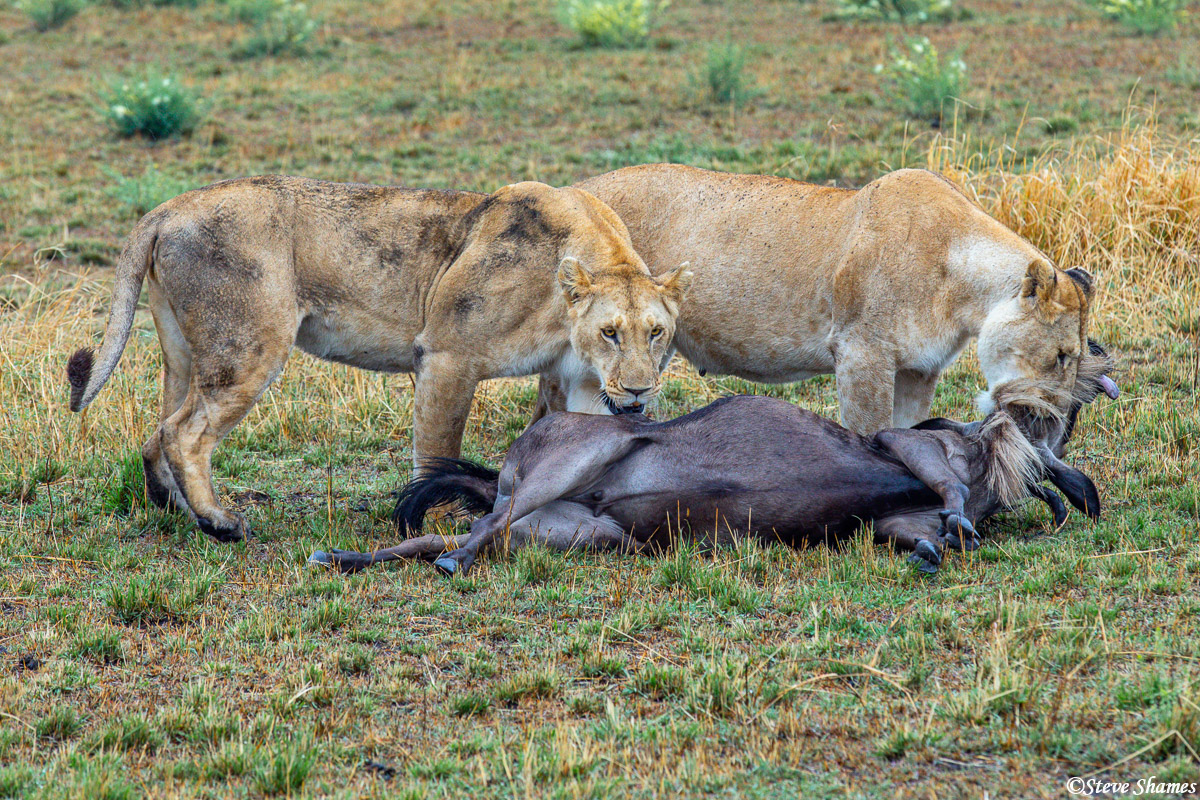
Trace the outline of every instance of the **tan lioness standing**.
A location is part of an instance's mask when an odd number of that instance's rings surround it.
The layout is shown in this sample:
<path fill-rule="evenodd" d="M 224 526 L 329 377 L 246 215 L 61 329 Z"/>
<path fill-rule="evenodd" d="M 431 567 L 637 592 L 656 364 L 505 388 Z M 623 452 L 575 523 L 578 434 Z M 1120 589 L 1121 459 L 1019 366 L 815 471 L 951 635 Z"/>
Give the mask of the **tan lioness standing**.
<path fill-rule="evenodd" d="M 910 426 L 927 417 L 936 381 L 972 336 L 977 336 L 980 362 L 990 388 L 1018 378 L 1061 385 L 1068 397 L 1085 344 L 1091 280 L 1086 271 L 1056 269 L 1038 249 L 981 210 L 946 180 L 926 170 L 900 169 L 856 191 L 829 188 L 782 178 L 720 173 L 668 163 L 618 169 L 578 184 L 610 206 L 628 226 L 634 246 L 650 264 L 668 264 L 688 253 L 696 279 L 681 312 L 674 345 L 698 370 L 772 383 L 798 381 L 820 373 L 835 373 L 842 418 L 847 427 L 863 434 L 894 426 Z M 563 409 L 564 399 L 554 381 L 544 379 L 539 413 Z"/>
<path fill-rule="evenodd" d="M 205 532 L 221 540 L 239 540 L 247 529 L 241 516 L 221 506 L 211 484 L 211 453 L 280 372 L 294 345 L 323 359 L 386 372 L 416 372 L 413 461 L 459 455 L 464 426 L 479 380 L 546 372 L 565 388 L 570 409 L 603 414 L 639 409 L 657 393 L 677 315 L 690 275 L 682 266 L 653 278 L 616 215 L 586 191 L 528 183 L 513 184 L 490 195 L 328 183 L 291 177 L 259 177 L 227 181 L 180 195 L 141 218 L 118 261 L 113 306 L 94 370 L 91 350 L 75 352 L 68 367 L 72 411 L 90 404 L 116 366 L 129 336 L 143 279 L 164 355 L 163 398 L 160 425 L 143 448 L 148 494 L 157 504 L 188 509 Z"/>

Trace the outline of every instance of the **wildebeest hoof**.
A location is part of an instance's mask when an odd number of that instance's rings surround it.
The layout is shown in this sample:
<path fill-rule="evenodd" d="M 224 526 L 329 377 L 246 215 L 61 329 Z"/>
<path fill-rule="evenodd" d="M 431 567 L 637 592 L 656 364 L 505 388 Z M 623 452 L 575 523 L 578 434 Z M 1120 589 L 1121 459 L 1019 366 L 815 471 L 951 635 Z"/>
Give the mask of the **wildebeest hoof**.
<path fill-rule="evenodd" d="M 951 532 L 947 534 L 945 538 L 948 547 L 957 550 L 965 552 L 971 552 L 975 550 L 980 546 L 980 542 L 977 536 L 973 535 L 968 535 L 964 538 L 960 538 L 959 534 Z"/>
<path fill-rule="evenodd" d="M 930 541 L 922 540 L 917 543 L 913 553 L 909 556 L 909 560 L 920 571 L 929 574 L 937 573 L 941 560 L 941 556 L 936 547 Z"/>
<path fill-rule="evenodd" d="M 939 514 L 942 521 L 942 529 L 944 537 L 950 542 L 951 537 L 957 539 L 977 539 L 978 536 L 970 520 L 959 512 L 948 510 L 942 510 Z"/>
<path fill-rule="evenodd" d="M 434 566 L 444 575 L 449 576 L 460 573 L 464 574 L 472 567 L 474 560 L 474 555 L 465 549 L 458 549 L 444 554 L 433 561 Z"/>
<path fill-rule="evenodd" d="M 249 527 L 243 519 L 237 518 L 234 526 L 219 526 L 203 517 L 197 516 L 197 522 L 201 530 L 206 534 L 223 543 L 242 541 L 249 534 Z"/>
<path fill-rule="evenodd" d="M 319 566 L 327 566 L 335 569 L 342 574 L 352 574 L 367 568 L 372 562 L 369 556 L 358 552 L 333 549 L 327 552 L 321 551 L 314 552 L 308 560 L 308 565 Z"/>

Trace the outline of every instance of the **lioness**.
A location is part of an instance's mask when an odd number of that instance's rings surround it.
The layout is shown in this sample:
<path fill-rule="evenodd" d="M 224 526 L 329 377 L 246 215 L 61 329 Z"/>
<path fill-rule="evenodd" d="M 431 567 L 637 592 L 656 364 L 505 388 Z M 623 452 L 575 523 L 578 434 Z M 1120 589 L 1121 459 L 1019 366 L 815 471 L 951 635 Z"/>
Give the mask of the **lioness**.
<path fill-rule="evenodd" d="M 611 206 L 629 228 L 634 246 L 652 265 L 670 263 L 686 251 L 692 259 L 696 280 L 680 315 L 674 346 L 698 369 L 769 383 L 797 381 L 822 373 L 836 373 L 842 420 L 861 435 L 891 427 L 908 427 L 927 417 L 937 379 L 972 336 L 978 336 L 979 361 L 991 389 L 1018 377 L 1060 387 L 1069 397 L 1085 342 L 1092 279 L 1084 270 L 1057 270 L 1038 249 L 981 210 L 944 178 L 928 171 L 908 169 L 892 172 L 856 191 L 824 187 L 776 177 L 718 173 L 669 163 L 623 168 L 576 184 Z M 538 415 L 566 407 L 554 381 L 544 379 Z"/>
<path fill-rule="evenodd" d="M 220 506 L 211 483 L 211 453 L 279 374 L 294 345 L 321 358 L 385 372 L 415 371 L 413 460 L 457 456 L 476 385 L 484 379 L 544 372 L 566 387 L 568 407 L 594 413 L 637 411 L 656 394 L 678 311 L 691 276 L 684 265 L 653 278 L 617 216 L 586 191 L 524 182 L 487 194 L 337 184 L 289 177 L 256 177 L 222 182 L 175 197 L 141 218 L 118 262 L 113 305 L 95 370 L 91 349 L 79 350 L 69 360 L 70 408 L 78 412 L 91 402 L 115 368 L 130 334 L 141 283 L 148 280 L 150 305 L 165 358 L 161 423 L 143 448 L 148 495 L 156 504 L 189 509 L 203 531 L 223 541 L 241 539 L 247 530 L 243 517 Z"/>

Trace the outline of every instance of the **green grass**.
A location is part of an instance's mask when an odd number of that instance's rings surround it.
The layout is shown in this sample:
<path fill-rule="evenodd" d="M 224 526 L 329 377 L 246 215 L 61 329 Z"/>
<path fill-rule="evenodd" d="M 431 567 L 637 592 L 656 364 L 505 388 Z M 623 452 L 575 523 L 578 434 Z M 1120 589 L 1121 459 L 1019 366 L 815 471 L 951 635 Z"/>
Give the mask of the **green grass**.
<path fill-rule="evenodd" d="M 12 7 L 0 8 L 9 102 L 0 124 L 9 158 L 0 159 L 0 760 L 0 797 L 383 796 L 416 797 L 752 797 L 1039 796 L 1084 773 L 1197 781 L 1200 577 L 1200 405 L 1196 389 L 1195 242 L 1170 232 L 1197 228 L 1192 174 L 1163 196 L 1123 193 L 1153 183 L 1131 172 L 1105 196 L 1054 205 L 1076 176 L 1038 169 L 1020 189 L 1043 200 L 1036 215 L 991 173 L 974 183 L 955 170 L 1000 148 L 1015 166 L 1049 150 L 1063 170 L 1067 154 L 1120 125 L 1128 102 L 1157 104 L 1158 128 L 1143 155 L 1195 134 L 1196 16 L 1184 17 L 1171 44 L 1129 33 L 1089 9 L 1046 0 L 969 2 L 973 18 L 920 28 L 943 54 L 965 48 L 982 113 L 958 114 L 958 160 L 936 161 L 948 140 L 891 103 L 886 77 L 872 72 L 902 30 L 890 22 L 822 22 L 831 2 L 677 3 L 657 11 L 638 48 L 579 48 L 580 36 L 557 22 L 558 3 L 405 0 L 394 4 L 315 2 L 309 13 L 321 22 L 304 57 L 229 58 L 254 28 L 255 16 L 213 4 L 103 3 L 42 34 Z M 390 492 L 408 477 L 412 399 L 408 377 L 367 374 L 298 356 L 218 451 L 216 481 L 223 500 L 244 511 L 256 535 L 237 546 L 209 542 L 186 517 L 146 505 L 138 450 L 157 422 L 160 357 L 151 321 L 142 310 L 119 370 L 84 417 L 66 411 L 63 363 L 73 348 L 94 341 L 108 311 L 112 261 L 137 217 L 182 190 L 236 175 L 284 171 L 328 179 L 487 189 L 524 178 L 563 184 L 625 164 L 665 160 L 849 185 L 931 158 L 1060 261 L 1094 269 L 1102 290 L 1091 331 L 1118 356 L 1123 397 L 1088 409 L 1067 460 L 1094 475 L 1107 508 L 1096 525 L 1075 517 L 1055 532 L 1044 509 L 1027 507 L 990 523 L 979 552 L 950 558 L 932 581 L 862 536 L 840 549 L 743 546 L 710 552 L 684 547 L 658 557 L 525 551 L 510 558 L 483 557 L 471 577 L 442 580 L 425 563 L 398 564 L 348 578 L 305 568 L 311 550 L 391 545 Z M 143 64 L 167 65 L 205 103 L 189 137 L 115 137 L 96 99 L 109 75 L 136 74 Z M 779 387 L 708 375 L 673 363 L 658 414 L 670 418 L 732 393 L 765 392 L 829 416 L 837 412 L 832 378 Z M 466 431 L 465 451 L 495 465 L 534 411 L 531 380 L 484 385 Z M 754 102 L 697 102 L 695 77 L 715 41 L 740 47 Z M 933 413 L 970 419 L 981 378 L 969 351 L 939 385 Z M 1100 207 L 1120 222 L 1085 233 L 1070 226 Z M 366 761 L 395 769 L 387 779 Z"/>

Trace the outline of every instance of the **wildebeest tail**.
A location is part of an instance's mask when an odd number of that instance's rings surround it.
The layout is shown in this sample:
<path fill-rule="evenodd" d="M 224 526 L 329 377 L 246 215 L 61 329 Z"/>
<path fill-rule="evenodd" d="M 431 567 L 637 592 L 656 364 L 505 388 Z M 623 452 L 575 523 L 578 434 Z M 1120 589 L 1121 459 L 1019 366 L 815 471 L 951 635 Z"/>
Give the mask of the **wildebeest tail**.
<path fill-rule="evenodd" d="M 479 463 L 462 459 L 437 458 L 424 461 L 420 476 L 412 480 L 401 490 L 392 518 L 394 523 L 403 534 L 408 535 L 420 531 L 426 513 L 434 507 L 445 504 L 452 504 L 464 510 L 483 514 L 491 511 L 497 495 L 499 472 Z"/>

